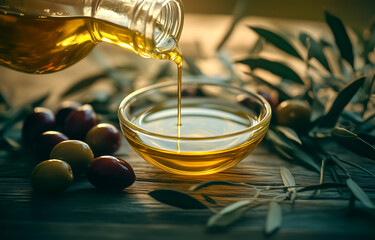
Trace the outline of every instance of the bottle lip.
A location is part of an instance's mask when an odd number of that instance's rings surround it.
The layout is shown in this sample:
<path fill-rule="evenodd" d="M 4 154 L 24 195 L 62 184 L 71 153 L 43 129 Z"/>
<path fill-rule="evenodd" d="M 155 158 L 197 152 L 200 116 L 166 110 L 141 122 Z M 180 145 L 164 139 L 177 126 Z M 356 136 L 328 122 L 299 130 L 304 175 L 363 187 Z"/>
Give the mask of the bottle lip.
<path fill-rule="evenodd" d="M 182 0 L 158 0 L 153 2 L 149 9 L 149 23 L 145 27 L 146 38 L 154 40 L 153 41 L 154 46 L 160 50 L 171 50 L 174 46 L 166 44 L 166 43 L 171 36 L 176 42 L 180 39 L 182 32 L 184 20 L 184 16 L 183 5 Z M 161 21 L 164 16 L 162 26 L 159 27 L 164 29 L 159 33 L 156 32 L 158 28 L 156 25 L 158 20 Z"/>

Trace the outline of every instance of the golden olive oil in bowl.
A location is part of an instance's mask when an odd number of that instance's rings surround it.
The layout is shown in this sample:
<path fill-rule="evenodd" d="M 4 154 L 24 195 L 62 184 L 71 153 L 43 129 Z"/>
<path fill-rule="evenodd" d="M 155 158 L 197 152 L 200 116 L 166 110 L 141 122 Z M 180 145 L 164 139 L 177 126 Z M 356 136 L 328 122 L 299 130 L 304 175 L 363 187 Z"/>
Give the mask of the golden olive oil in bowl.
<path fill-rule="evenodd" d="M 181 125 L 178 124 L 178 95 L 176 83 L 163 83 L 150 86 L 134 92 L 124 99 L 119 108 L 119 118 L 122 131 L 129 143 L 140 156 L 152 164 L 168 172 L 189 175 L 201 175 L 219 172 L 235 165 L 249 154 L 263 138 L 267 131 L 271 115 L 271 111 L 267 102 L 259 95 L 234 86 L 220 83 L 187 81 L 182 84 L 181 113 Z M 238 102 L 237 97 L 245 94 L 248 100 L 245 105 Z"/>

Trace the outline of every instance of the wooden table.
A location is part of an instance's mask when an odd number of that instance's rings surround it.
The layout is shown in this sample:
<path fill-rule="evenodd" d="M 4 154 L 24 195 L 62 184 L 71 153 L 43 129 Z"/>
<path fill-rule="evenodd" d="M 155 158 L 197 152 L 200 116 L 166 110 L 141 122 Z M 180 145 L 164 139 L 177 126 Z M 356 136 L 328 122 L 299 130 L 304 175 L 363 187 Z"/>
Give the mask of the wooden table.
<path fill-rule="evenodd" d="M 199 177 L 188 177 L 170 174 L 162 171 L 144 161 L 129 147 L 124 139 L 123 144 L 118 155 L 129 162 L 135 169 L 137 180 L 133 186 L 121 192 L 110 193 L 97 190 L 83 177 L 76 179 L 73 185 L 65 192 L 57 196 L 44 196 L 33 193 L 29 180 L 32 167 L 31 157 L 24 154 L 13 154 L 0 149 L 0 239 L 141 239 L 297 239 L 375 239 L 375 212 L 364 210 L 360 203 L 356 202 L 357 211 L 351 211 L 348 206 L 350 195 L 347 190 L 341 195 L 334 189 L 323 190 L 320 195 L 309 192 L 301 194 L 294 204 L 282 204 L 283 220 L 281 230 L 270 236 L 266 236 L 263 231 L 267 209 L 265 205 L 249 211 L 229 228 L 221 231 L 209 231 L 205 226 L 212 213 L 207 210 L 182 210 L 159 203 L 147 194 L 152 190 L 166 188 L 189 192 L 189 187 L 204 181 L 215 180 L 222 180 L 247 183 L 262 186 L 281 186 L 282 182 L 279 170 L 281 166 L 287 167 L 295 178 L 297 185 L 319 184 L 319 174 L 286 162 L 270 151 L 263 142 L 249 157 L 236 166 L 221 173 Z M 5 80 L 14 81 L 12 85 L 31 84 L 22 86 L 24 91 L 29 91 L 31 95 L 37 95 L 35 88 L 42 92 L 60 86 L 64 86 L 86 74 L 97 70 L 90 60 L 86 60 L 69 69 L 54 75 L 43 76 L 41 81 L 34 76 L 17 73 L 4 69 L 0 69 Z M 202 192 L 216 200 L 221 207 L 236 201 L 248 198 L 253 194 L 249 189 L 240 187 L 218 186 L 195 192 L 194 196 L 202 200 Z M 349 168 L 358 184 L 364 188 L 371 198 L 375 199 L 375 180 L 355 168 Z M 369 160 L 361 158 L 344 150 L 341 155 L 373 171 L 375 171 L 375 164 Z M 185 34 L 194 32 L 191 26 L 199 26 L 193 23 L 200 19 L 196 16 L 189 16 L 187 22 Z M 219 19 L 223 24 L 229 22 L 229 18 L 217 18 L 212 21 L 202 21 L 201 32 L 206 27 Z M 264 197 L 269 199 L 284 191 L 269 191 Z M 194 36 L 186 44 L 192 46 L 194 42 Z M 42 79 L 53 77 L 57 79 L 53 82 Z M 17 89 L 14 96 L 21 96 L 21 90 Z M 13 131 L 15 136 L 19 135 L 19 128 Z M 28 79 L 36 79 L 32 85 Z M 88 66 L 85 71 L 82 71 L 83 66 Z M 329 176 L 325 181 L 330 182 Z M 25 99 L 17 99 L 21 102 Z"/>

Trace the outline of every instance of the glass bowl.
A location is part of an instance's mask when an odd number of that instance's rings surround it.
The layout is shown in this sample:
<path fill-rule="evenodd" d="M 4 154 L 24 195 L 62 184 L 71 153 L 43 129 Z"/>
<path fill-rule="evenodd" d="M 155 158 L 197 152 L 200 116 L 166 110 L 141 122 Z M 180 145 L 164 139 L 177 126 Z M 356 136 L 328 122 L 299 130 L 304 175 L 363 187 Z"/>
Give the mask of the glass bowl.
<path fill-rule="evenodd" d="M 271 108 L 267 101 L 259 95 L 245 89 L 227 84 L 208 81 L 184 81 L 182 85 L 181 118 L 181 127 L 177 123 L 178 104 L 177 82 L 166 82 L 153 85 L 140 89 L 130 94 L 121 102 L 118 113 L 121 129 L 128 142 L 132 147 L 142 158 L 159 168 L 172 173 L 188 175 L 199 175 L 210 174 L 224 170 L 235 165 L 247 156 L 258 144 L 266 134 L 271 117 Z"/>

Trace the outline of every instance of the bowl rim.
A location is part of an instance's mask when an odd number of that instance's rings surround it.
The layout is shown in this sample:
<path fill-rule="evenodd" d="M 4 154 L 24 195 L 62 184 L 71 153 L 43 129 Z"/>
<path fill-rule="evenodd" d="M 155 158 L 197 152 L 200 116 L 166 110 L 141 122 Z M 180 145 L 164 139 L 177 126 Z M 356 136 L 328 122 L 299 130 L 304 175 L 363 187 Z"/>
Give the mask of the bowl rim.
<path fill-rule="evenodd" d="M 177 85 L 177 81 L 169 81 L 158 83 L 143 87 L 139 89 L 134 91 L 125 97 L 121 102 L 118 109 L 118 116 L 120 124 L 124 124 L 132 129 L 143 133 L 144 134 L 162 138 L 170 139 L 187 140 L 206 140 L 219 139 L 231 137 L 255 130 L 259 128 L 263 128 L 267 127 L 270 121 L 272 113 L 271 107 L 267 100 L 266 100 L 260 95 L 254 92 L 248 90 L 244 88 L 236 86 L 226 83 L 209 80 L 186 80 L 182 82 L 182 86 L 187 84 L 192 85 L 196 84 L 201 85 L 212 85 L 227 88 L 231 88 L 236 89 L 243 92 L 243 93 L 251 95 L 257 98 L 261 101 L 266 112 L 264 117 L 258 122 L 254 125 L 243 130 L 224 135 L 207 137 L 182 137 L 170 136 L 157 133 L 149 131 L 138 126 L 134 124 L 125 117 L 125 110 L 127 109 L 126 105 L 135 97 L 141 94 L 156 88 L 170 87 L 169 86 Z"/>

